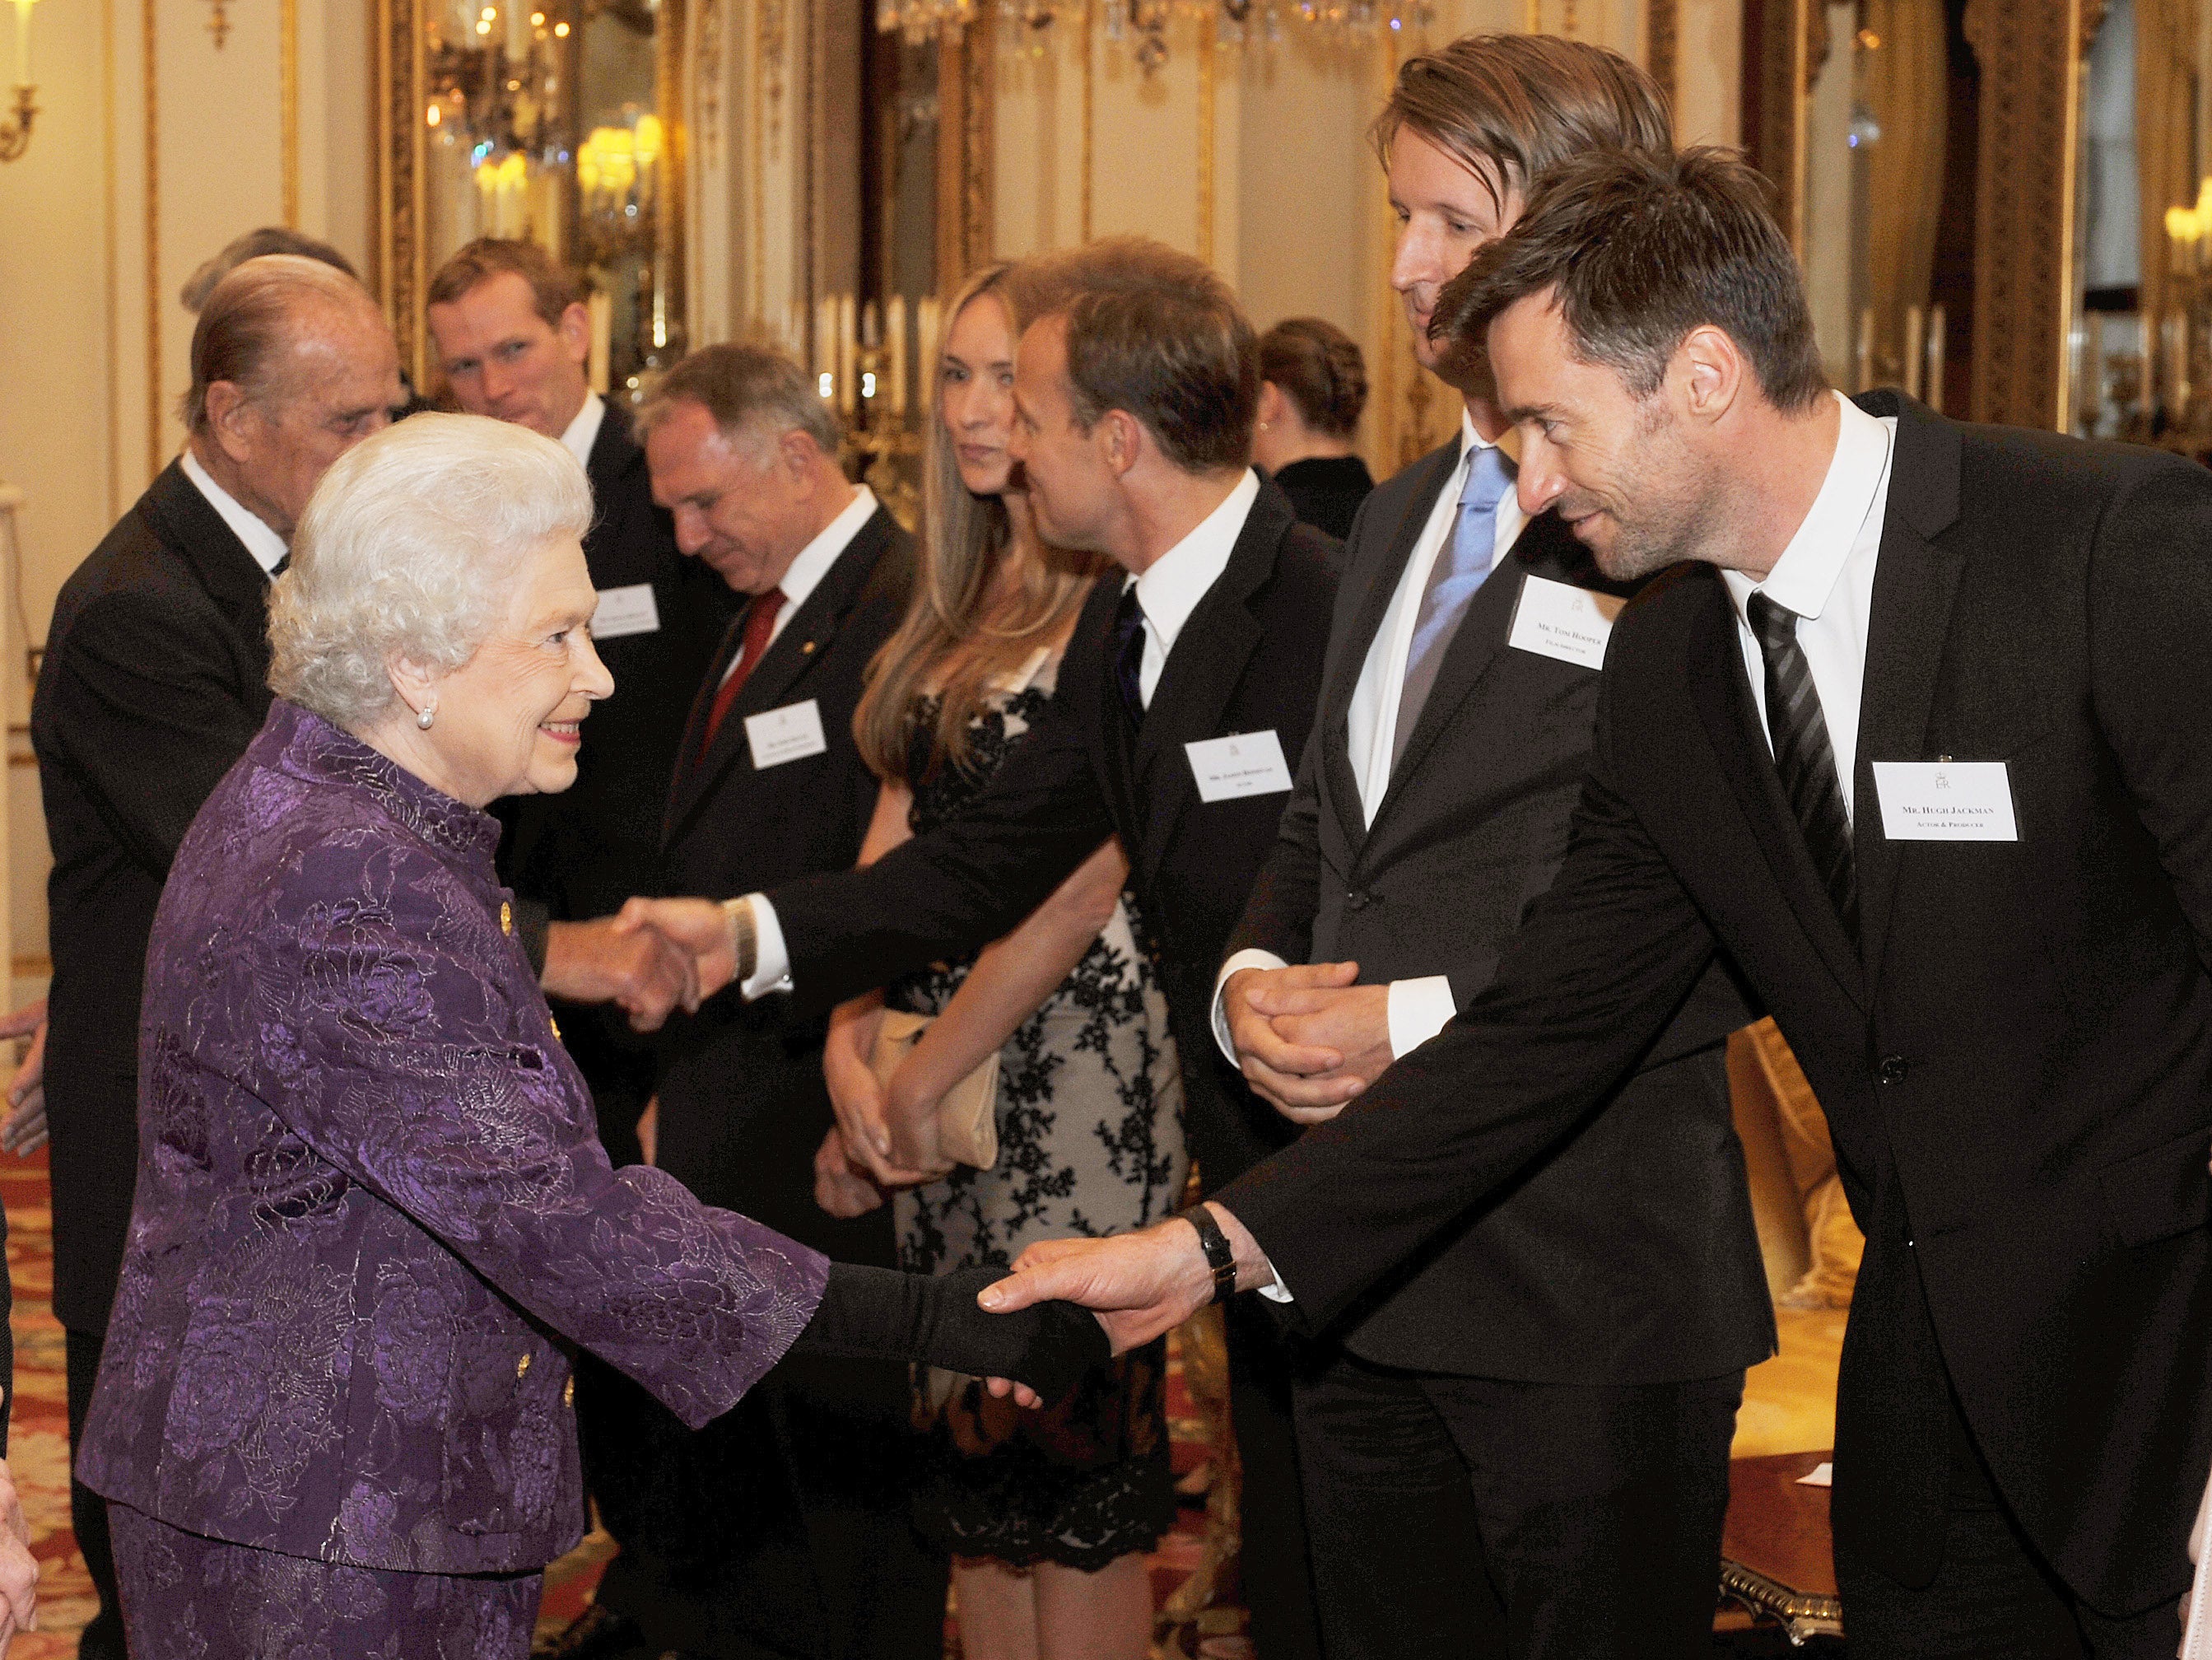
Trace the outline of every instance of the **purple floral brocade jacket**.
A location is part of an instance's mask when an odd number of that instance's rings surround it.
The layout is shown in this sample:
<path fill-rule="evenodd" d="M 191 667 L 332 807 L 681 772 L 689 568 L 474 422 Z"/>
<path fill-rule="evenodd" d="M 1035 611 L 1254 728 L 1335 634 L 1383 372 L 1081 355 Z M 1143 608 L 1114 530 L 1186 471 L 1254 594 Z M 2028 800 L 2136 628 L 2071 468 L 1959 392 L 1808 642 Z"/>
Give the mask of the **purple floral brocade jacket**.
<path fill-rule="evenodd" d="M 576 1542 L 584 1518 L 568 1353 L 583 1347 L 631 1376 L 695 1427 L 726 1410 L 788 1348 L 818 1304 L 827 1268 L 821 1256 L 737 1214 L 703 1206 L 674 1179 L 645 1166 L 612 1171 L 596 1136 L 587 1089 L 558 1040 L 492 869 L 498 827 L 319 718 L 280 700 L 258 737 L 206 803 L 179 851 L 152 932 L 140 1040 L 140 1160 L 130 1238 L 77 1474 L 95 1491 L 178 1527 L 245 1545 L 373 1568 L 457 1574 L 534 1570 Z"/>

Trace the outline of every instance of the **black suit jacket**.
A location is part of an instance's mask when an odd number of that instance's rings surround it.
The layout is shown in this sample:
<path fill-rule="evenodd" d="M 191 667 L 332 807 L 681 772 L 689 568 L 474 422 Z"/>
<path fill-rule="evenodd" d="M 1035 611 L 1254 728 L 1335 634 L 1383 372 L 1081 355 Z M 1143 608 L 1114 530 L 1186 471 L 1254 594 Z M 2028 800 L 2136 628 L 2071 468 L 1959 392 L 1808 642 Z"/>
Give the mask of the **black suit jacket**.
<path fill-rule="evenodd" d="M 1132 864 L 1132 884 L 1157 959 L 1182 1063 L 1188 1136 L 1205 1182 L 1217 1184 L 1288 1140 L 1288 1128 L 1219 1057 L 1207 1025 L 1212 974 L 1258 868 L 1273 843 L 1285 797 L 1276 794 L 1203 804 L 1183 745 L 1224 734 L 1274 730 L 1287 757 L 1304 749 L 1317 691 L 1340 544 L 1295 520 L 1280 493 L 1263 485 L 1222 574 L 1184 623 L 1133 743 L 1111 683 L 1109 637 L 1122 583 L 1100 581 L 1077 623 L 1052 703 L 963 814 L 866 868 L 773 888 L 769 894 L 790 952 L 796 996 L 810 1007 L 836 1002 L 951 953 L 978 947 L 1013 928 L 1108 837 L 1119 833 Z"/>
<path fill-rule="evenodd" d="M 738 694 L 702 762 L 693 767 L 711 699 L 741 641 L 735 623 L 699 687 L 665 805 L 661 874 L 668 891 L 726 896 L 819 871 L 848 869 L 858 856 L 879 788 L 853 743 L 852 721 L 868 663 L 902 617 L 913 576 L 913 540 L 879 508 L 787 621 Z M 889 1265 L 893 1256 L 888 1207 L 851 1222 L 831 1219 L 814 1203 L 811 1158 L 833 1120 L 821 1062 L 826 1018 L 777 997 L 743 1005 L 733 994 L 672 1024 L 659 1089 L 659 1163 L 708 1202 L 739 1210 L 842 1259 Z M 752 763 L 744 718 L 811 699 L 817 702 L 827 751 L 759 770 Z"/>
<path fill-rule="evenodd" d="M 597 650 L 615 680 L 615 694 L 595 705 L 585 726 L 575 784 L 562 794 L 515 797 L 502 871 L 522 899 L 537 902 L 549 919 L 580 920 L 606 915 L 653 885 L 668 787 L 694 696 L 740 605 L 711 568 L 678 551 L 669 514 L 653 505 L 646 456 L 631 435 L 628 412 L 610 401 L 586 466 L 594 500 L 594 521 L 583 543 L 592 584 L 600 592 L 649 584 L 660 624 L 655 631 L 594 640 Z"/>
<path fill-rule="evenodd" d="M 2212 672 L 2212 477 L 2158 453 L 1949 423 L 1890 392 L 1862 400 L 1899 422 L 1873 602 L 1855 771 L 1855 835 L 1863 941 L 1855 951 L 1818 881 L 1761 739 L 1723 582 L 1702 566 L 1656 582 L 1614 631 L 1593 765 L 1560 879 L 1533 910 L 1489 991 L 1345 1113 L 1223 1196 L 1285 1274 L 1310 1317 L 1326 1318 L 1476 1201 L 1509 1183 L 1629 1067 L 1718 947 L 1740 967 L 1776 1017 L 1828 1113 L 1850 1201 L 1868 1237 L 1838 1383 L 1834 1519 L 1838 1539 L 1907 1583 L 1924 1583 L 1941 1560 L 1948 1378 L 2000 1487 L 2035 1545 L 2081 1596 L 2113 1614 L 2149 1608 L 2186 1587 L 2184 1544 L 2212 1450 L 2203 1389 L 2212 1352 L 2212 721 L 2201 716 Z M 2020 840 L 1973 846 L 1885 839 L 1873 764 L 1948 758 L 2006 763 Z"/>
<path fill-rule="evenodd" d="M 260 728 L 270 705 L 265 574 L 219 515 L 173 460 L 63 586 L 57 600 L 30 722 L 54 865 L 48 881 L 52 980 L 46 1063 L 53 1194 L 56 1315 L 70 1330 L 105 1332 L 136 1183 L 138 1022 L 145 954 L 154 913 L 177 847 L 204 801 Z"/>
<path fill-rule="evenodd" d="M 1276 845 L 1229 949 L 1262 948 L 1289 962 L 1358 960 L 1363 983 L 1445 974 L 1462 1008 L 1492 979 L 1502 948 L 1565 857 L 1570 814 L 1588 764 L 1601 676 L 1596 672 L 1508 646 L 1523 586 L 1531 577 L 1620 594 L 1552 513 L 1530 522 L 1468 605 L 1370 827 L 1348 751 L 1352 698 L 1412 552 L 1459 459 L 1456 441 L 1426 456 L 1375 492 L 1354 526 L 1315 727 Z M 1620 1384 L 1688 1381 L 1753 1364 L 1773 1352 L 1774 1324 L 1730 1110 L 1722 1041 L 1748 1017 L 1724 970 L 1716 967 L 1616 1100 L 1563 1135 L 1505 1190 L 1472 1207 L 1346 1314 L 1342 1339 L 1358 1355 L 1389 1365 L 1529 1381 Z"/>

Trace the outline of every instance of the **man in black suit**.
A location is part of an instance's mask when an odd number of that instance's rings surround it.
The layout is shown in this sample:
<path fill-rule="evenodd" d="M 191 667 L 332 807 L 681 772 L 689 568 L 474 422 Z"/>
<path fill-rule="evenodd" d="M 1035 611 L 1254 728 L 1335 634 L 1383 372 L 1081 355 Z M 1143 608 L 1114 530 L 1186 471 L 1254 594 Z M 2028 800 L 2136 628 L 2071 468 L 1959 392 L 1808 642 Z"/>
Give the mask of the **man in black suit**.
<path fill-rule="evenodd" d="M 1745 1367 L 1773 1352 L 1775 1329 L 1730 1110 L 1722 1040 L 1747 1017 L 1718 968 L 1616 1098 L 1493 1202 L 1471 1210 L 1334 1328 L 1295 1393 L 1323 1626 L 1333 1660 L 1484 1654 L 1635 1658 L 1708 1646 L 1732 1432 Z M 1297 1122 L 1321 1122 L 1387 1061 L 1425 1041 L 1487 983 L 1523 913 L 1559 871 L 1595 721 L 1605 631 L 1620 594 L 1554 514 L 1522 514 L 1486 364 L 1468 364 L 1462 435 L 1378 489 L 1355 523 L 1316 721 L 1274 852 L 1260 876 L 1222 971 L 1221 1034 L 1256 1087 Z M 1395 271 L 1421 354 L 1438 290 L 1516 214 L 1529 179 L 1591 148 L 1671 148 L 1662 98 L 1639 70 L 1603 49 L 1551 36 L 1470 35 L 1404 65 L 1382 124 L 1393 203 L 1402 225 Z M 1553 615 L 1577 619 L 1578 635 L 1542 626 Z"/>
<path fill-rule="evenodd" d="M 65 1329 L 69 1422 L 73 1452 L 95 1376 L 125 1240 L 137 1169 L 137 1043 L 143 962 L 153 915 L 177 846 L 206 797 L 259 729 L 270 702 L 265 633 L 267 587 L 317 481 L 340 453 L 386 425 L 402 395 L 392 332 L 373 301 L 352 278 L 313 260 L 277 255 L 242 264 L 209 295 L 192 336 L 186 446 L 64 584 L 58 598 L 31 717 L 53 866 L 49 883 L 52 982 L 45 1073 L 53 1195 L 54 1312 Z M 72 1482 L 72 1520 L 101 1605 L 79 1640 L 81 1655 L 119 1657 L 125 1651 L 102 1499 Z"/>
<path fill-rule="evenodd" d="M 853 743 L 852 720 L 869 662 L 902 617 L 912 579 L 913 544 L 865 486 L 854 487 L 838 468 L 836 423 L 804 372 L 779 354 L 724 344 L 694 354 L 666 377 L 639 413 L 655 502 L 672 514 L 676 543 L 745 601 L 696 690 L 659 822 L 661 882 L 681 891 L 738 891 L 747 883 L 848 867 L 857 857 L 878 788 Z M 617 1383 L 641 1432 L 626 1471 L 597 1460 L 594 1480 L 652 1527 L 631 1539 L 600 1584 L 599 1603 L 640 1626 L 653 1647 L 729 1657 L 803 1655 L 810 1660 L 934 1660 L 941 1649 L 948 1567 L 908 1521 L 908 1392 L 904 1367 L 790 1360 L 708 1430 L 693 1436 L 632 1385 Z M 658 1088 L 658 1163 L 705 1200 L 757 1218 L 843 1262 L 894 1264 L 889 1209 L 834 1220 L 815 1204 L 813 1158 L 834 1120 L 821 1065 L 826 1018 L 780 1000 L 749 1005 L 725 998 L 671 1028 Z"/>
<path fill-rule="evenodd" d="M 595 645 L 615 681 L 615 695 L 594 705 L 573 787 L 562 794 L 512 797 L 495 807 L 506 823 L 500 869 L 516 893 L 515 928 L 555 1005 L 563 1040 L 592 1088 L 601 1141 L 617 1166 L 641 1160 L 637 1124 L 653 1093 L 655 1051 L 606 1000 L 653 986 L 665 994 L 680 986 L 682 969 L 603 921 L 629 895 L 654 886 L 665 798 L 692 700 L 737 608 L 732 591 L 708 565 L 679 554 L 668 514 L 653 503 L 647 461 L 625 411 L 592 390 L 586 377 L 591 326 L 580 283 L 532 243 L 486 238 L 463 246 L 430 281 L 426 315 L 448 387 L 465 411 L 523 425 L 564 444 L 587 471 L 596 509 L 583 549 L 601 603 L 592 624 Z M 627 1501 L 650 1495 L 628 1477 L 633 1395 L 611 1388 L 611 1370 L 580 1356 L 577 1413 L 602 1521 L 619 1548 L 656 1522 L 632 1515 Z M 594 1602 L 544 1652 L 568 1660 L 618 1655 L 642 1639 L 619 1617 Z"/>
<path fill-rule="evenodd" d="M 950 952 L 984 945 L 1014 927 L 1110 835 L 1121 836 L 1168 1000 L 1185 1083 L 1187 1133 L 1205 1184 L 1218 1185 L 1286 1141 L 1290 1131 L 1213 1048 L 1206 1025 L 1213 970 L 1274 831 L 1313 715 L 1339 544 L 1294 520 L 1287 502 L 1247 466 L 1257 388 L 1253 332 L 1218 277 L 1194 259 L 1134 239 L 1099 243 L 1029 274 L 1036 291 L 1017 356 L 1015 450 L 1046 542 L 1110 555 L 1129 575 L 1098 586 L 1073 632 L 1053 703 L 965 813 L 863 870 L 774 885 L 726 908 L 747 943 L 740 982 L 748 998 L 788 986 L 797 1005 L 822 1009 Z M 1230 1326 L 1233 1413 L 1244 1475 L 1243 1575 L 1262 1660 L 1318 1654 L 1287 1395 L 1291 1360 L 1262 1316 L 1239 1310 Z M 694 903 L 637 908 L 701 951 L 708 985 L 722 984 L 738 964 L 714 908 Z"/>
<path fill-rule="evenodd" d="M 1327 1323 L 1592 1109 L 1718 951 L 1737 965 L 1780 1024 L 1829 1114 L 1848 1197 L 1868 1237 L 1839 1377 L 1833 1518 L 1845 1622 L 1854 1656 L 2168 1656 L 2191 1517 L 2212 1453 L 2203 1386 L 2212 1353 L 2212 723 L 2195 716 L 2212 678 L 2212 478 L 2158 453 L 1948 422 L 1893 392 L 1847 402 L 1826 391 L 1796 268 L 1755 175 L 1727 152 L 1673 161 L 1598 155 L 1555 172 L 1513 234 L 1478 258 L 1443 325 L 1486 332 L 1502 401 L 1523 431 L 1522 500 L 1557 509 L 1616 578 L 1692 562 L 1652 587 L 1616 628 L 1601 694 L 1598 738 L 1567 860 L 1483 996 L 1338 1118 L 1220 1196 L 1236 1279 L 1283 1281 L 1308 1320 Z M 1134 1341 L 1213 1288 L 1194 1229 L 1180 1225 L 1090 1249 L 1066 1243 L 992 1303 L 1083 1290 Z"/>

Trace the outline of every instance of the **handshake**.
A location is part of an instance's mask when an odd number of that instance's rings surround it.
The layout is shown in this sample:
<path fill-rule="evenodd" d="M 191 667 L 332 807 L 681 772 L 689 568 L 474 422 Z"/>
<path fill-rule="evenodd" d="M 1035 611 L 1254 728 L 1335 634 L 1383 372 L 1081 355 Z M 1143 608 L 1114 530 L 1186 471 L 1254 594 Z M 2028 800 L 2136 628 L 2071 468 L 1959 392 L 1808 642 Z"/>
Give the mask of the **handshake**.
<path fill-rule="evenodd" d="M 638 1031 L 655 1031 L 678 1006 L 690 1013 L 732 980 L 736 966 L 732 921 L 723 904 L 698 898 L 647 899 L 638 897 L 613 915 L 582 921 L 549 924 L 541 987 L 549 995 L 581 1003 L 612 1003 L 621 1007 Z"/>

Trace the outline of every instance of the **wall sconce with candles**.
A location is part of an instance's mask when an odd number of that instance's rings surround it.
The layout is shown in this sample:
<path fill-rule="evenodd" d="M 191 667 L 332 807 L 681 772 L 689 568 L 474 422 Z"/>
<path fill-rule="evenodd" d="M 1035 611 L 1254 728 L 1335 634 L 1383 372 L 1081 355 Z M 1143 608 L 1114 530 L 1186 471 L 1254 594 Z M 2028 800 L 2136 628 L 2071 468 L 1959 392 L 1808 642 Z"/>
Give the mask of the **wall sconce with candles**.
<path fill-rule="evenodd" d="M 872 301 L 856 307 L 854 295 L 844 293 L 822 296 L 811 317 L 795 301 L 781 317 L 757 320 L 753 330 L 811 370 L 819 395 L 838 422 L 842 436 L 841 460 L 855 479 L 867 483 L 898 521 L 911 531 L 918 520 L 924 424 L 931 417 L 941 320 L 939 300 L 922 295 L 909 307 L 906 296 L 894 294 L 882 308 Z"/>
<path fill-rule="evenodd" d="M 29 43 L 32 10 L 36 0 L 12 0 L 15 9 L 15 72 L 12 114 L 0 120 L 0 162 L 11 161 L 21 156 L 27 149 L 37 109 L 34 100 L 35 88 L 31 80 Z"/>

